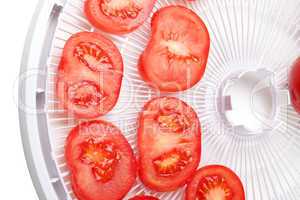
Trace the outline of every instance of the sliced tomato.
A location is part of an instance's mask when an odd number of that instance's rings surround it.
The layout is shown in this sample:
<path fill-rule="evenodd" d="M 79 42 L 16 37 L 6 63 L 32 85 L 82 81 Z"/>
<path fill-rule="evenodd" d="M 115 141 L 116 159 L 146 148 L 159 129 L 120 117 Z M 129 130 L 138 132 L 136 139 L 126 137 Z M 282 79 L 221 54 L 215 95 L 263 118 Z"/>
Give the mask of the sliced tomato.
<path fill-rule="evenodd" d="M 139 172 L 141 180 L 148 187 L 157 191 L 170 191 L 175 190 L 186 183 L 186 182 L 196 170 L 200 160 L 201 148 L 201 132 L 200 123 L 194 110 L 184 102 L 176 98 L 170 97 L 162 97 L 158 98 L 155 98 L 148 102 L 143 109 L 139 117 L 138 136 L 139 162 Z"/>
<path fill-rule="evenodd" d="M 156 1 L 157 0 L 87 0 L 85 3 L 85 13 L 87 17 L 91 24 L 100 29 L 107 32 L 117 34 L 122 34 L 131 32 L 140 26 L 146 19 L 150 14 Z"/>
<path fill-rule="evenodd" d="M 140 58 L 139 65 L 139 69 L 141 76 L 155 88 L 167 92 L 173 92 L 185 90 L 195 85 L 202 77 L 205 71 L 209 52 L 210 40 L 208 31 L 203 21 L 192 11 L 187 8 L 180 6 L 169 6 L 161 9 L 155 13 L 152 19 L 151 26 L 152 32 L 151 37 L 147 46 Z"/>
<path fill-rule="evenodd" d="M 230 169 L 226 167 L 218 165 L 211 165 L 202 168 L 198 170 L 194 177 L 188 185 L 186 191 L 186 200 L 209 200 L 213 199 L 224 200 L 245 200 L 245 196 L 244 189 L 239 177 Z"/>
<path fill-rule="evenodd" d="M 150 196 L 135 196 L 135 197 L 128 199 L 131 200 L 160 200 L 158 198 Z"/>
<path fill-rule="evenodd" d="M 299 57 L 294 64 L 290 73 L 289 82 L 289 87 L 291 98 L 292 104 L 295 110 L 299 113 L 300 113 L 300 78 L 300 57 Z"/>
<path fill-rule="evenodd" d="M 91 121 L 82 123 L 73 129 L 67 139 L 65 149 L 65 157 L 71 173 L 71 181 L 73 190 L 78 199 L 83 200 L 120 200 L 125 196 L 135 182 L 136 176 L 136 164 L 132 149 L 119 129 L 110 123 L 103 121 Z"/>
<path fill-rule="evenodd" d="M 91 118 L 106 114 L 108 112 L 112 109 L 118 100 L 123 74 L 123 63 L 121 55 L 116 46 L 109 40 L 100 34 L 87 32 L 82 32 L 74 35 L 66 42 L 58 71 L 57 86 L 57 96 L 64 108 L 78 117 L 85 118 Z"/>

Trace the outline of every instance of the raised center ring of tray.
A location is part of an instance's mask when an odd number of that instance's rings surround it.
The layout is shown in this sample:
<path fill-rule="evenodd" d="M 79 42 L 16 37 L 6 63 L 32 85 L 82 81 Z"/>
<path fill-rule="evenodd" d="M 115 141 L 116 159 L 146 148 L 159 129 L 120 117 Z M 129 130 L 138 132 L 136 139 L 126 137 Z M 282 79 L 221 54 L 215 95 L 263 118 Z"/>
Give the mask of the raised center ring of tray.
<path fill-rule="evenodd" d="M 150 32 L 150 18 L 138 29 L 130 34 L 122 36 L 115 36 L 106 34 L 119 48 L 123 56 L 125 69 L 124 78 L 119 100 L 115 108 L 108 114 L 102 118 L 111 122 L 120 127 L 136 153 L 136 122 L 138 114 L 145 102 L 154 96 L 161 95 L 175 96 L 185 101 L 195 109 L 201 122 L 202 130 L 202 153 L 200 166 L 211 164 L 220 164 L 230 167 L 238 174 L 244 185 L 248 200 L 284 200 L 297 200 L 300 196 L 300 128 L 299 117 L 290 105 L 278 105 L 275 97 L 279 91 L 287 89 L 287 80 L 289 68 L 300 52 L 300 34 L 299 30 L 300 16 L 299 12 L 300 4 L 299 0 L 202 0 L 189 1 L 173 0 L 158 0 L 153 11 L 170 4 L 182 4 L 195 11 L 203 20 L 209 29 L 211 40 L 211 46 L 209 58 L 204 78 L 190 90 L 174 94 L 156 94 L 138 75 L 137 63 L 140 55 L 148 41 Z M 73 34 L 80 31 L 97 31 L 88 22 L 83 14 L 83 0 L 67 0 L 60 15 L 51 50 L 48 60 L 47 95 L 47 111 L 49 130 L 54 159 L 60 172 L 60 176 L 69 199 L 76 199 L 70 186 L 69 176 L 64 159 L 64 142 L 70 130 L 79 122 L 71 116 L 66 115 L 63 110 L 57 110 L 57 100 L 55 96 L 55 77 L 63 47 L 67 39 Z M 158 193 L 145 188 L 139 180 L 125 199 L 136 194 L 148 194 L 158 197 L 163 200 L 178 200 L 183 198 L 184 188 L 168 193 Z M 264 82 L 260 83 L 263 79 L 260 73 L 272 73 L 272 83 Z M 252 85 L 256 87 L 254 98 L 247 98 L 253 91 L 249 89 Z M 240 127 L 237 132 L 231 127 Z M 253 135 L 246 138 L 244 133 Z M 255 134 L 259 132 L 269 134 Z M 252 76 L 249 81 L 247 76 Z M 238 115 L 234 114 L 237 110 Z"/>

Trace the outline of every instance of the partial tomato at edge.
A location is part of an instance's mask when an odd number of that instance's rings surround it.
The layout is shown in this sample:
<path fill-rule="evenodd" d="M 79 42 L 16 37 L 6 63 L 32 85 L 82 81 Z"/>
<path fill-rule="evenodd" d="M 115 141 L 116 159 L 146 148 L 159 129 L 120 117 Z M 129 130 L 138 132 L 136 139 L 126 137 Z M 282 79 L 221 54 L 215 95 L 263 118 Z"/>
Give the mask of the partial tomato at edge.
<path fill-rule="evenodd" d="M 193 178 L 188 185 L 186 189 L 185 200 L 194 200 L 198 199 L 202 200 L 207 199 L 232 200 L 245 200 L 245 194 L 243 186 L 241 181 L 239 177 L 230 169 L 226 167 L 219 165 L 210 165 L 199 169 L 196 173 Z"/>
<path fill-rule="evenodd" d="M 146 19 L 150 14 L 156 1 L 157 0 L 109 0 L 111 1 L 105 0 L 87 0 L 85 3 L 84 10 L 87 17 L 91 24 L 103 31 L 116 34 L 123 34 L 131 32 L 140 26 Z"/>
<path fill-rule="evenodd" d="M 65 156 L 69 170 L 70 170 L 72 187 L 75 194 L 79 200 L 119 200 L 123 198 L 131 188 L 135 182 L 136 176 L 136 161 L 132 150 L 129 144 L 119 129 L 112 124 L 104 121 L 90 121 L 79 124 L 71 131 L 67 139 L 65 149 Z"/>
<path fill-rule="evenodd" d="M 131 200 L 160 200 L 158 198 L 150 196 L 146 196 L 140 195 L 142 196 L 136 196 L 132 198 L 128 199 Z"/>
<path fill-rule="evenodd" d="M 81 32 L 72 36 L 66 43 L 64 47 L 63 53 L 58 70 L 57 84 L 56 88 L 57 96 L 62 106 L 69 112 L 80 118 L 91 118 L 100 116 L 105 114 L 113 108 L 117 101 L 119 96 L 123 75 L 123 61 L 120 53 L 116 46 L 108 39 L 98 33 Z"/>
<path fill-rule="evenodd" d="M 184 102 L 174 97 L 159 97 L 151 100 L 145 105 L 140 115 L 138 122 L 138 139 L 139 161 L 139 173 L 141 181 L 148 187 L 151 189 L 162 192 L 175 190 L 186 183 L 187 181 L 193 174 L 197 168 L 200 160 L 201 152 L 201 129 L 199 120 L 194 110 Z"/>
<path fill-rule="evenodd" d="M 295 62 L 292 67 L 289 78 L 289 88 L 292 104 L 295 110 L 300 114 L 300 77 L 300 56 Z"/>
<path fill-rule="evenodd" d="M 139 64 L 139 71 L 143 79 L 156 89 L 165 92 L 176 92 L 188 89 L 192 87 L 201 80 L 206 68 L 210 45 L 210 40 L 209 33 L 204 22 L 200 19 L 198 15 L 191 10 L 182 6 L 170 6 L 159 9 L 153 16 L 151 23 L 151 36 L 146 48 L 140 57 Z"/>

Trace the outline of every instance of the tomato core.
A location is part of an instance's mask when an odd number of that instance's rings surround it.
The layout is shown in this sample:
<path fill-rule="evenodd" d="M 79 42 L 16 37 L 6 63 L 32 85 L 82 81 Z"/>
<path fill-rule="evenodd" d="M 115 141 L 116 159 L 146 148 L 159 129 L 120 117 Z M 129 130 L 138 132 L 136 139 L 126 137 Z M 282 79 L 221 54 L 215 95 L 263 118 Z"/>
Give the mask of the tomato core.
<path fill-rule="evenodd" d="M 74 56 L 83 64 L 88 67 L 93 71 L 97 71 L 106 70 L 112 69 L 112 62 L 109 57 L 107 53 L 98 45 L 90 42 L 82 42 L 76 46 L 74 50 Z"/>
<path fill-rule="evenodd" d="M 132 0 L 102 0 L 100 4 L 101 11 L 102 11 L 104 15 L 109 16 L 115 17 L 119 17 L 123 19 L 129 18 L 134 19 L 138 16 L 139 12 L 142 10 L 141 6 L 138 5 L 138 3 Z"/>
<path fill-rule="evenodd" d="M 232 194 L 231 190 L 228 185 L 226 181 L 223 177 L 219 176 L 215 175 L 217 176 L 208 176 L 200 180 L 197 193 L 197 197 L 196 200 L 228 200 L 232 199 Z"/>
<path fill-rule="evenodd" d="M 165 153 L 157 158 L 153 160 L 153 164 L 156 171 L 159 176 L 171 176 L 183 170 L 188 164 L 192 160 L 192 156 L 186 151 L 179 150 L 177 149 L 172 150 L 172 151 Z"/>
<path fill-rule="evenodd" d="M 89 139 L 89 140 L 81 144 L 81 148 L 82 152 L 80 159 L 83 163 L 88 165 L 91 166 L 93 174 L 94 175 L 96 180 L 104 183 L 107 182 L 112 179 L 117 164 L 120 159 L 120 156 L 117 151 L 113 144 L 109 142 L 101 142 L 97 143 L 94 139 Z"/>
<path fill-rule="evenodd" d="M 190 127 L 190 122 L 188 118 L 185 115 L 177 113 L 169 113 L 167 114 L 162 114 L 158 116 L 157 120 L 161 128 L 167 130 L 165 131 L 177 132 L 181 132 L 185 130 Z"/>
<path fill-rule="evenodd" d="M 180 36 L 176 33 L 169 32 L 167 33 L 163 33 L 163 37 L 162 40 L 161 45 L 167 49 L 167 56 L 169 60 L 169 62 L 172 60 L 176 59 L 177 60 L 182 60 L 186 62 L 192 61 L 197 62 L 199 62 L 198 58 L 194 56 L 191 54 L 191 50 L 188 47 L 184 42 L 180 40 Z"/>

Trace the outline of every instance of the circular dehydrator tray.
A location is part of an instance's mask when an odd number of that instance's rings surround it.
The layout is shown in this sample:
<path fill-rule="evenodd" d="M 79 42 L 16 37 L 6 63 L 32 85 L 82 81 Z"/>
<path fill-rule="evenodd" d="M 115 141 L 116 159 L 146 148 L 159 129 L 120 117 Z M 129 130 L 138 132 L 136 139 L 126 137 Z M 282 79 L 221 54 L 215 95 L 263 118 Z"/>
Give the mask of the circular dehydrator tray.
<path fill-rule="evenodd" d="M 271 124 L 267 123 L 267 129 L 253 130 L 246 129 L 240 126 L 233 127 L 224 114 L 220 106 L 226 97 L 219 95 L 224 88 L 224 84 L 231 75 L 240 72 L 252 72 L 259 74 L 267 70 L 272 77 L 271 85 L 276 94 L 287 89 L 287 78 L 290 65 L 300 53 L 300 32 L 299 28 L 300 20 L 300 0 L 196 0 L 191 2 L 176 0 L 159 0 L 155 5 L 153 12 L 164 6 L 172 4 L 179 4 L 184 5 L 196 12 L 205 22 L 209 30 L 211 38 L 211 48 L 205 76 L 196 86 L 187 91 L 174 94 L 157 94 L 141 80 L 137 70 L 137 61 L 148 40 L 150 32 L 150 17 L 136 32 L 122 36 L 105 35 L 114 41 L 121 51 L 125 63 L 124 79 L 119 100 L 115 108 L 108 114 L 101 118 L 112 122 L 121 129 L 136 153 L 136 122 L 138 114 L 145 102 L 157 95 L 168 95 L 175 96 L 185 101 L 195 109 L 200 119 L 202 126 L 202 154 L 200 166 L 211 164 L 220 164 L 230 167 L 239 175 L 244 185 L 248 200 L 284 199 L 289 200 L 300 198 L 300 118 L 289 105 L 276 103 L 273 108 L 274 112 L 270 118 Z M 63 47 L 67 39 L 73 34 L 80 31 L 100 31 L 94 29 L 83 15 L 83 0 L 68 0 L 64 6 L 59 18 L 47 64 L 47 80 L 46 105 L 47 119 L 54 159 L 60 173 L 60 177 L 69 199 L 77 199 L 71 189 L 68 171 L 65 164 L 64 155 L 64 142 L 71 128 L 78 124 L 77 120 L 65 114 L 63 110 L 56 109 L 58 101 L 55 97 L 55 76 Z M 146 188 L 138 180 L 125 199 L 136 194 L 150 194 L 164 200 L 177 200 L 183 197 L 184 187 L 170 193 L 157 193 Z M 234 90 L 228 98 L 244 100 L 245 96 L 236 96 Z M 252 126 L 243 120 L 242 124 Z M 248 116 L 239 116 L 245 120 Z"/>

